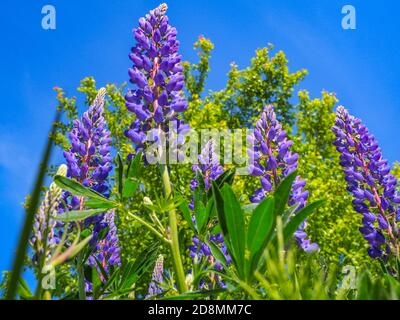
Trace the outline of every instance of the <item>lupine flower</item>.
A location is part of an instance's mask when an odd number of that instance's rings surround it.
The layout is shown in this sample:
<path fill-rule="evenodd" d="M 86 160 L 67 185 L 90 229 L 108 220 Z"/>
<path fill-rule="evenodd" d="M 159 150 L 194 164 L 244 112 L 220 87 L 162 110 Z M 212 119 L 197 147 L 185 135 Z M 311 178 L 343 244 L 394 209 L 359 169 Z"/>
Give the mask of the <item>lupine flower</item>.
<path fill-rule="evenodd" d="M 106 237 L 98 242 L 97 249 L 95 253 L 89 257 L 89 264 L 96 267 L 97 263 L 96 260 L 100 263 L 105 271 L 108 272 L 110 265 L 117 266 L 121 266 L 120 253 L 120 249 L 118 244 L 118 240 L 117 229 L 115 223 L 115 210 L 110 210 L 105 213 L 102 223 L 106 224 L 109 227 Z"/>
<path fill-rule="evenodd" d="M 152 279 L 149 285 L 148 292 L 146 296 L 146 298 L 148 298 L 162 293 L 163 291 L 162 287 L 159 285 L 163 283 L 163 262 L 164 260 L 162 255 L 159 255 L 158 259 L 156 261 L 155 266 L 153 270 L 152 277 Z"/>
<path fill-rule="evenodd" d="M 223 173 L 223 169 L 219 162 L 218 154 L 215 153 L 215 141 L 211 138 L 206 144 L 202 150 L 198 158 L 199 164 L 192 165 L 192 168 L 195 173 L 199 170 L 203 174 L 205 187 L 207 191 L 211 186 L 211 181 L 216 179 Z M 192 191 L 198 186 L 197 176 L 191 182 L 190 187 Z"/>
<path fill-rule="evenodd" d="M 257 122 L 254 132 L 248 136 L 248 142 L 252 147 L 248 149 L 248 154 L 250 161 L 249 171 L 251 175 L 259 177 L 261 184 L 261 188 L 255 190 L 254 195 L 250 197 L 250 201 L 254 203 L 259 203 L 270 193 L 274 191 L 282 180 L 297 169 L 298 162 L 298 154 L 291 152 L 292 141 L 287 138 L 286 132 L 278 121 L 272 105 L 268 105 Z M 308 191 L 304 189 L 306 181 L 297 176 L 293 184 L 288 204 L 290 206 L 297 205 L 295 212 L 296 213 L 305 206 L 308 198 Z M 319 249 L 318 245 L 310 241 L 305 233 L 306 221 L 301 226 L 295 233 L 295 237 L 300 247 L 306 252 L 313 252 Z"/>
<path fill-rule="evenodd" d="M 212 139 L 207 142 L 198 158 L 199 163 L 192 166 L 194 172 L 200 171 L 202 173 L 206 192 L 211 188 L 211 181 L 215 180 L 223 173 L 223 169 L 219 162 L 219 157 L 215 150 L 215 141 Z M 195 263 L 203 257 L 205 257 L 216 270 L 221 271 L 223 266 L 214 258 L 208 245 L 200 240 L 196 234 L 192 239 L 193 245 L 189 247 L 190 256 Z M 222 236 L 221 234 L 210 235 L 210 241 L 214 242 L 218 246 L 224 254 L 228 265 L 231 263 L 231 259 L 229 255 Z M 193 192 L 198 186 L 198 181 L 196 176 L 191 182 L 189 186 Z M 223 283 L 217 275 L 216 279 L 220 286 L 224 287 Z M 189 208 L 194 209 L 193 200 Z M 195 217 L 193 214 L 192 218 L 195 223 Z M 204 281 L 201 285 L 205 285 Z"/>
<path fill-rule="evenodd" d="M 353 205 L 354 209 L 363 216 L 362 221 L 363 226 L 359 229 L 369 244 L 368 253 L 373 258 L 385 257 L 391 253 L 399 254 L 399 235 L 396 223 L 400 217 L 400 196 L 396 190 L 397 180 L 390 172 L 387 160 L 383 159 L 381 151 L 375 138 L 362 123 L 360 119 L 350 115 L 344 107 L 339 106 L 336 113 L 336 122 L 332 129 L 336 136 L 334 143 L 337 149 L 341 153 L 340 162 L 346 176 L 347 190 L 354 195 Z"/>
<path fill-rule="evenodd" d="M 67 162 L 68 168 L 68 176 L 74 178 L 85 186 L 90 188 L 108 197 L 110 190 L 107 180 L 109 174 L 112 169 L 111 142 L 110 133 L 106 126 L 106 123 L 103 115 L 104 99 L 106 92 L 105 88 L 101 88 L 93 102 L 89 108 L 83 115 L 81 120 L 78 119 L 74 121 L 74 125 L 69 135 L 72 147 L 69 151 L 64 152 L 64 156 Z M 108 225 L 112 219 L 106 214 L 99 214 L 84 220 L 84 226 L 93 226 L 93 237 L 90 244 L 97 247 L 95 251 L 99 253 L 103 250 L 104 241 L 98 241 L 98 236 L 101 231 L 109 225 L 109 233 L 106 237 L 107 243 L 107 252 L 117 253 L 119 250 L 115 236 L 115 224 Z M 67 192 L 64 195 L 65 202 L 68 204 L 68 208 L 61 208 L 61 211 L 67 209 L 81 210 L 84 209 L 84 197 L 73 196 Z M 104 265 L 116 265 L 120 263 L 113 253 L 110 255 L 103 252 L 103 259 L 100 259 Z M 94 256 L 88 262 L 93 266 Z"/>
<path fill-rule="evenodd" d="M 125 131 L 125 135 L 135 144 L 137 151 L 143 150 L 149 135 L 152 141 L 158 141 L 160 131 L 167 133 L 170 129 L 168 123 L 175 122 L 178 135 L 189 127 L 177 118 L 178 114 L 187 109 L 187 102 L 184 97 L 182 91 L 184 84 L 183 68 L 181 64 L 181 57 L 178 53 L 179 42 L 176 38 L 177 32 L 175 28 L 170 26 L 166 15 L 167 5 L 163 3 L 144 17 L 139 19 L 139 25 L 133 32 L 136 44 L 131 50 L 129 57 L 134 64 L 128 71 L 131 83 L 135 85 L 134 89 L 130 90 L 125 97 L 127 109 L 136 114 L 136 119 L 131 125 L 129 129 Z"/>
<path fill-rule="evenodd" d="M 56 220 L 54 220 L 54 216 L 58 214 L 58 207 L 61 199 L 62 189 L 53 182 L 45 193 L 44 198 L 35 216 L 35 220 L 33 226 L 33 233 L 30 240 L 30 244 L 33 250 L 33 261 L 34 265 L 37 265 L 40 256 L 44 255 L 44 265 L 46 265 L 59 240 L 55 235 Z M 66 176 L 67 172 L 67 165 L 61 165 L 57 171 L 57 175 Z"/>

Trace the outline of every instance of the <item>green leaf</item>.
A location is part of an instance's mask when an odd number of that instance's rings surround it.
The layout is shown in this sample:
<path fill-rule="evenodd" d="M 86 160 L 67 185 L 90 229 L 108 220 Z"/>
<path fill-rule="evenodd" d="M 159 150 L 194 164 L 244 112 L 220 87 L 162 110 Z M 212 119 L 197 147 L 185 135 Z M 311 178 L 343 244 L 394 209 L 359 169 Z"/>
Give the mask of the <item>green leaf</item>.
<path fill-rule="evenodd" d="M 124 198 L 128 198 L 132 197 L 135 192 L 139 186 L 140 184 L 141 183 L 133 178 L 129 178 L 125 180 L 125 183 L 123 189 L 122 197 Z"/>
<path fill-rule="evenodd" d="M 322 205 L 325 201 L 323 200 L 318 200 L 300 210 L 287 224 L 284 228 L 283 230 L 283 234 L 285 243 L 287 242 L 305 219 L 315 210 Z"/>
<path fill-rule="evenodd" d="M 122 195 L 124 183 L 124 164 L 120 154 L 118 153 L 116 157 L 117 167 L 116 171 L 117 175 L 116 174 L 117 180 L 118 192 L 121 196 Z"/>
<path fill-rule="evenodd" d="M 231 168 L 233 169 L 229 169 L 223 172 L 215 181 L 218 187 L 221 189 L 225 183 L 229 185 L 233 185 L 231 184 L 233 183 L 236 170 L 235 168 Z M 208 192 L 208 196 L 210 199 L 212 190 L 209 190 Z"/>
<path fill-rule="evenodd" d="M 222 196 L 221 192 L 215 181 L 212 181 L 212 190 L 214 202 L 216 205 L 216 209 L 219 222 L 223 235 L 227 237 L 227 240 L 229 240 L 227 224 L 225 219 L 224 206 L 224 200 Z"/>
<path fill-rule="evenodd" d="M 225 269 L 227 268 L 226 266 L 227 264 L 226 259 L 224 254 L 221 250 L 214 242 L 210 240 L 206 240 L 205 242 L 209 247 L 213 256 L 214 256 L 216 260 L 220 262 Z"/>
<path fill-rule="evenodd" d="M 81 221 L 87 218 L 103 212 L 104 212 L 104 209 L 89 209 L 87 210 L 76 210 L 65 212 L 54 217 L 54 219 L 65 222 Z"/>
<path fill-rule="evenodd" d="M 109 200 L 105 201 L 97 199 L 89 199 L 85 201 L 85 207 L 87 207 L 91 209 L 107 209 L 105 210 L 116 208 L 118 205 L 118 203 Z"/>
<path fill-rule="evenodd" d="M 97 200 L 110 203 L 115 203 L 109 200 L 99 193 L 91 189 L 86 187 L 75 181 L 59 175 L 56 175 L 54 179 L 55 183 L 61 188 L 74 194 L 74 195 L 78 195 Z"/>
<path fill-rule="evenodd" d="M 106 280 L 106 282 L 103 287 L 102 292 L 103 293 L 107 291 L 112 285 L 116 284 L 116 283 L 121 272 L 121 269 L 117 268 L 112 272 L 112 273 L 110 277 Z"/>
<path fill-rule="evenodd" d="M 250 254 L 249 264 L 248 275 L 252 274 L 258 264 L 258 260 L 260 255 L 259 253 L 263 251 L 267 245 L 274 228 L 275 223 L 274 206 L 274 198 L 270 196 L 263 200 L 255 209 L 252 215 L 247 232 L 247 248 Z"/>
<path fill-rule="evenodd" d="M 206 210 L 204 205 L 200 200 L 195 207 L 196 224 L 198 232 L 200 232 L 200 230 L 202 230 L 205 220 L 205 212 Z"/>
<path fill-rule="evenodd" d="M 128 262 L 123 268 L 121 279 L 119 286 L 119 290 L 127 289 L 131 289 L 133 285 L 149 268 L 153 266 L 157 258 L 157 254 L 159 247 L 159 243 L 157 242 L 151 246 L 143 252 L 139 254 L 137 259 L 133 262 L 133 261 Z"/>
<path fill-rule="evenodd" d="M 137 153 L 133 159 L 132 159 L 127 172 L 127 178 L 137 178 L 139 175 L 142 163 L 142 154 L 140 151 L 138 154 Z"/>
<path fill-rule="evenodd" d="M 232 189 L 229 185 L 225 184 L 221 191 L 224 201 L 224 210 L 226 225 L 228 232 L 230 240 L 233 253 L 236 261 L 236 265 L 239 275 L 244 276 L 245 243 L 245 225 L 244 216 L 240 204 L 235 195 Z"/>
<path fill-rule="evenodd" d="M 34 298 L 33 294 L 30 289 L 25 280 L 21 277 L 18 282 L 17 290 L 17 294 L 19 295 L 21 299 L 30 299 Z"/>
<path fill-rule="evenodd" d="M 102 284 L 99 274 L 96 267 L 92 267 L 92 277 L 91 277 L 93 289 L 93 294 L 95 299 L 97 299 L 99 296 L 100 291 Z"/>
<path fill-rule="evenodd" d="M 300 204 L 296 204 L 286 209 L 282 216 L 282 220 L 284 227 L 293 215 L 294 216 L 297 209 L 298 209 L 299 205 Z"/>
<path fill-rule="evenodd" d="M 242 211 L 243 210 L 245 214 L 251 214 L 254 210 L 257 207 L 258 203 L 252 203 L 245 205 L 242 207 Z"/>
<path fill-rule="evenodd" d="M 85 207 L 87 207 L 91 209 L 106 209 L 106 210 L 114 208 L 118 206 L 118 205 L 116 202 L 110 201 L 109 200 L 105 201 L 97 199 L 89 199 L 85 201 Z"/>
<path fill-rule="evenodd" d="M 297 171 L 294 171 L 283 180 L 279 185 L 276 190 L 274 194 L 275 202 L 275 215 L 283 215 L 286 205 L 287 205 L 291 190 L 294 181 L 297 175 Z"/>
<path fill-rule="evenodd" d="M 197 232 L 192 220 L 192 214 L 190 210 L 186 201 L 184 199 L 181 204 L 179 206 L 180 211 L 181 211 L 184 218 L 188 224 L 192 231 Z"/>

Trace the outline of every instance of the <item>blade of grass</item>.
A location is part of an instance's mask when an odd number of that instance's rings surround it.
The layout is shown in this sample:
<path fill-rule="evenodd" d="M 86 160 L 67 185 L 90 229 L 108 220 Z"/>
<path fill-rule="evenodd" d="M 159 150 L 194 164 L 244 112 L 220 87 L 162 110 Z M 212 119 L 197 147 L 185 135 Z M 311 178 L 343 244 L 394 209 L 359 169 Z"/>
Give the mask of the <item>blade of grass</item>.
<path fill-rule="evenodd" d="M 56 128 L 55 124 L 60 120 L 61 114 L 58 110 L 52 125 L 51 134 L 48 139 L 42 158 L 39 171 L 37 175 L 32 194 L 32 199 L 26 210 L 26 215 L 20 238 L 19 240 L 11 274 L 7 290 L 6 299 L 11 300 L 15 298 L 18 283 L 23 265 L 28 243 L 34 220 L 34 217 L 39 205 L 41 189 L 45 178 L 47 166 L 50 158 L 53 145 L 52 137 L 56 134 Z"/>

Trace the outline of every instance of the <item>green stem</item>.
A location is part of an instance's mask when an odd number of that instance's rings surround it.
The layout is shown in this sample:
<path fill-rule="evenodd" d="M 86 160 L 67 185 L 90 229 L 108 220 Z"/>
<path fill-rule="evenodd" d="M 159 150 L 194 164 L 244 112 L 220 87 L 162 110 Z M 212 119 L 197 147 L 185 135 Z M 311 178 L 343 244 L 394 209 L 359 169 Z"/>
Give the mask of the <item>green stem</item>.
<path fill-rule="evenodd" d="M 86 300 L 86 295 L 84 277 L 84 266 L 83 261 L 82 252 L 78 254 L 77 261 L 78 259 L 77 265 L 78 277 L 78 281 L 79 299 L 82 300 Z"/>
<path fill-rule="evenodd" d="M 137 221 L 146 227 L 151 231 L 159 238 L 164 242 L 168 244 L 170 244 L 170 241 L 168 240 L 159 232 L 152 226 L 147 222 L 139 217 L 129 212 L 128 213 L 129 215 Z"/>
<path fill-rule="evenodd" d="M 185 275 L 184 271 L 181 257 L 180 253 L 178 233 L 177 223 L 177 219 L 175 209 L 171 209 L 169 212 L 169 224 L 170 228 L 171 240 L 170 244 L 173 261 L 174 269 L 175 269 L 177 286 L 180 293 L 183 293 L 187 291 L 185 279 Z M 170 198 L 172 194 L 171 184 L 167 166 L 163 164 L 160 164 L 160 170 L 164 188 L 166 198 Z"/>

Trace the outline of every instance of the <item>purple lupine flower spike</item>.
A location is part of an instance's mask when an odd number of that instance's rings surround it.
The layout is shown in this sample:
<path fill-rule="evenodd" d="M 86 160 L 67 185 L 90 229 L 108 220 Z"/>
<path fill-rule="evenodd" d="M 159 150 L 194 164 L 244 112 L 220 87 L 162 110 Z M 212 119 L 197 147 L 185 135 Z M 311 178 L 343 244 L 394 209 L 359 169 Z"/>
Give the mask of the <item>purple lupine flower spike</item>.
<path fill-rule="evenodd" d="M 147 134 L 152 133 L 152 139 L 157 140 L 158 131 L 169 132 L 168 122 L 177 122 L 177 133 L 187 130 L 188 126 L 178 119 L 179 113 L 187 109 L 188 104 L 184 97 L 182 92 L 184 81 L 183 68 L 181 64 L 181 57 L 178 53 L 179 42 L 176 38 L 177 32 L 175 28 L 169 25 L 169 20 L 166 15 L 167 5 L 162 4 L 144 17 L 139 19 L 139 26 L 133 32 L 136 44 L 131 50 L 129 57 L 134 64 L 128 71 L 130 82 L 136 86 L 128 92 L 125 97 L 127 109 L 136 114 L 136 119 L 131 125 L 129 129 L 125 131 L 125 135 L 134 143 L 136 151 L 143 150 L 149 138 Z"/>
<path fill-rule="evenodd" d="M 159 256 L 156 261 L 155 266 L 153 270 L 152 277 L 152 279 L 149 285 L 148 292 L 146 296 L 146 298 L 148 298 L 162 293 L 163 291 L 162 287 L 159 285 L 163 283 L 163 262 L 164 260 L 162 255 L 159 255 Z"/>
<path fill-rule="evenodd" d="M 396 189 L 397 181 L 390 171 L 387 160 L 383 159 L 381 151 L 375 138 L 362 123 L 361 120 L 349 114 L 343 106 L 338 106 L 336 114 L 336 122 L 332 129 L 336 136 L 334 144 L 340 153 L 340 164 L 343 168 L 348 191 L 354 195 L 353 206 L 356 211 L 363 215 L 362 222 L 363 226 L 359 229 L 369 244 L 368 253 L 372 258 L 383 258 L 393 252 L 399 252 L 400 245 L 398 228 L 396 224 L 399 220 L 400 210 L 400 195 Z"/>
<path fill-rule="evenodd" d="M 298 162 L 298 154 L 291 152 L 292 141 L 287 138 L 286 132 L 278 121 L 272 105 L 267 105 L 262 113 L 261 118 L 257 121 L 254 133 L 248 136 L 248 140 L 253 147 L 248 149 L 248 154 L 250 161 L 249 171 L 251 175 L 259 177 L 261 184 L 261 188 L 255 190 L 254 195 L 250 197 L 250 201 L 254 203 L 259 203 L 271 192 L 273 192 L 282 180 L 297 169 Z M 308 197 L 308 191 L 304 190 L 306 181 L 297 176 L 293 184 L 288 204 L 290 206 L 297 205 L 295 213 L 305 207 Z M 306 222 L 303 223 L 294 235 L 300 247 L 306 252 L 314 252 L 320 249 L 318 245 L 310 241 L 305 232 Z"/>
<path fill-rule="evenodd" d="M 211 181 L 215 180 L 223 173 L 223 169 L 219 162 L 219 156 L 215 151 L 215 141 L 211 138 L 206 144 L 198 158 L 200 164 L 193 165 L 192 168 L 194 172 L 200 171 L 203 176 L 206 192 L 211 188 Z M 198 236 L 196 235 L 192 237 L 193 245 L 189 247 L 190 255 L 193 260 L 196 264 L 202 257 L 206 257 L 211 265 L 218 271 L 222 271 L 222 265 L 214 258 L 208 245 L 199 240 Z M 227 264 L 231 264 L 231 258 L 229 255 L 222 236 L 221 234 L 210 235 L 210 240 L 220 247 L 226 258 Z M 197 176 L 190 183 L 191 190 L 195 190 L 198 186 Z M 226 286 L 221 280 L 219 276 L 214 277 L 221 287 Z M 193 200 L 189 208 L 194 209 Z M 192 218 L 195 223 L 195 217 L 193 214 Z M 206 285 L 203 281 L 202 286 Z"/>
<path fill-rule="evenodd" d="M 108 175 L 112 169 L 111 142 L 110 133 L 108 129 L 103 115 L 104 101 L 106 92 L 106 88 L 101 88 L 87 111 L 83 114 L 82 119 L 75 119 L 73 127 L 69 135 L 72 147 L 69 151 L 64 152 L 64 156 L 66 160 L 68 168 L 68 176 L 75 179 L 84 185 L 108 197 L 110 193 L 108 181 Z M 84 226 L 93 226 L 93 237 L 90 244 L 97 247 L 95 252 L 101 252 L 102 241 L 98 242 L 98 235 L 111 222 L 107 218 L 107 214 L 102 213 L 89 218 L 85 219 Z M 83 197 L 73 196 L 67 192 L 64 195 L 64 200 L 68 204 L 68 208 L 61 208 L 61 211 L 68 209 L 79 210 L 83 210 L 85 206 Z M 117 265 L 120 261 L 112 255 L 108 255 L 107 265 Z M 110 225 L 110 234 L 105 237 L 113 237 L 115 226 Z M 94 257 L 89 258 L 89 264 L 93 265 Z M 114 240 L 113 245 L 117 247 Z M 102 258 L 101 261 L 105 262 Z"/>
<path fill-rule="evenodd" d="M 97 249 L 94 254 L 89 257 L 89 265 L 97 265 L 96 260 L 100 262 L 103 268 L 107 272 L 109 272 L 109 266 L 121 266 L 120 251 L 116 225 L 115 224 L 115 210 L 110 210 L 105 213 L 102 223 L 107 225 L 109 229 L 105 238 L 98 242 L 96 248 Z"/>

